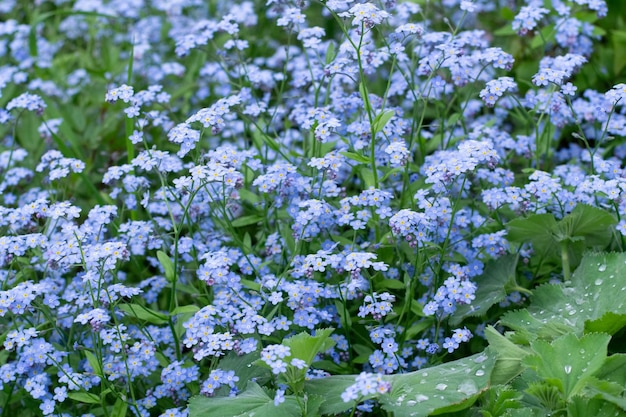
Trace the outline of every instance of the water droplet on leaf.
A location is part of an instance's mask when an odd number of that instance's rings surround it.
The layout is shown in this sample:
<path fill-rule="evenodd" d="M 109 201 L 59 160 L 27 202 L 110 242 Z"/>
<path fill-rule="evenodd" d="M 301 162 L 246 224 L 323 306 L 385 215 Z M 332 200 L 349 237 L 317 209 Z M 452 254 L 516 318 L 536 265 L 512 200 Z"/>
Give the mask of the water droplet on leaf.
<path fill-rule="evenodd" d="M 472 380 L 467 380 L 463 382 L 458 386 L 457 391 L 464 394 L 468 396 L 475 394 L 478 390 L 476 383 Z"/>

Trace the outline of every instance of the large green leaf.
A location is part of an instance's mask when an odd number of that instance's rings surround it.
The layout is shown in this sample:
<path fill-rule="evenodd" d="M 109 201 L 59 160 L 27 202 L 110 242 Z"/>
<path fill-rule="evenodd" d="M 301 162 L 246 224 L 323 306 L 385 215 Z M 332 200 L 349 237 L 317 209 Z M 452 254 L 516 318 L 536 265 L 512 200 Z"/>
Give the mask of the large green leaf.
<path fill-rule="evenodd" d="M 295 397 L 293 396 L 285 396 L 285 401 L 278 405 L 274 405 L 274 399 L 262 388 L 257 383 L 250 381 L 245 391 L 234 397 L 224 397 L 212 398 L 201 396 L 192 397 L 189 403 L 189 416 L 192 417 L 242 417 L 246 416 L 251 417 L 275 417 L 279 416 L 290 417 L 302 416 L 301 410 Z"/>
<path fill-rule="evenodd" d="M 233 352 L 231 352 L 221 359 L 219 363 L 219 368 L 226 370 L 233 370 L 240 380 L 236 383 L 237 388 L 241 391 L 246 387 L 248 381 L 256 381 L 259 383 L 263 383 L 271 378 L 271 371 L 265 367 L 255 366 L 252 364 L 260 358 L 259 352 L 254 352 L 243 355 L 239 355 Z"/>
<path fill-rule="evenodd" d="M 531 368 L 541 377 L 551 384 L 559 388 L 568 400 L 573 396 L 580 393 L 594 373 L 599 371 L 607 357 L 607 348 L 611 337 L 607 334 L 598 333 L 586 335 L 579 339 L 576 335 L 570 333 L 556 339 L 552 343 L 539 339 L 531 343 L 531 347 L 534 353 L 523 358 L 523 363 Z"/>
<path fill-rule="evenodd" d="M 500 334 L 494 327 L 488 326 L 485 330 L 485 335 L 489 343 L 490 349 L 496 352 L 497 356 L 496 366 L 492 373 L 491 380 L 492 384 L 506 384 L 521 373 L 523 369 L 521 361 L 526 356 L 531 353 L 530 349 L 521 346 L 515 343 L 505 336 Z"/>
<path fill-rule="evenodd" d="M 555 245 L 555 240 L 552 231 L 556 228 L 557 222 L 552 214 L 536 214 L 523 218 L 515 219 L 507 224 L 507 240 L 514 242 L 532 242 L 533 248 L 536 254 L 541 257 L 547 256 L 558 256 L 558 246 Z"/>
<path fill-rule="evenodd" d="M 626 283 L 623 278 L 623 273 L 626 263 L 626 253 L 588 253 L 583 258 L 580 265 L 573 275 L 570 284 L 544 285 L 534 289 L 531 305 L 526 309 L 510 312 L 503 315 L 500 321 L 504 325 L 516 330 L 525 330 L 535 334 L 556 336 L 571 331 L 579 335 L 592 332 L 602 332 L 613 334 L 621 328 L 626 321 Z"/>
<path fill-rule="evenodd" d="M 308 395 L 313 395 L 324 398 L 324 401 L 321 405 L 319 410 L 321 415 L 332 415 L 341 413 L 349 410 L 354 406 L 354 402 L 344 402 L 340 395 L 349 387 L 354 384 L 356 375 L 336 375 L 329 377 L 311 380 L 305 382 L 305 390 Z M 365 399 L 374 398 L 375 394 L 362 398 Z"/>
<path fill-rule="evenodd" d="M 608 212 L 599 208 L 579 203 L 572 212 L 557 222 L 552 214 L 537 214 L 531 215 L 526 218 L 515 219 L 507 224 L 507 238 L 514 242 L 531 242 L 536 254 L 541 258 L 547 257 L 557 259 L 561 249 L 561 243 L 567 243 L 569 252 L 570 262 L 573 266 L 577 265 L 585 248 L 604 248 L 610 243 L 613 229 L 616 219 Z"/>
<path fill-rule="evenodd" d="M 560 221 L 556 230 L 557 234 L 556 239 L 565 239 L 573 237 L 583 237 L 585 241 L 585 246 L 590 247 L 598 246 L 604 247 L 610 243 L 612 232 L 611 227 L 617 222 L 613 215 L 602 209 L 584 204 L 578 204 L 572 212 Z"/>
<path fill-rule="evenodd" d="M 449 318 L 452 325 L 457 325 L 461 323 L 463 319 L 469 316 L 478 316 L 486 314 L 489 309 L 495 304 L 504 300 L 507 294 L 507 287 L 511 286 L 515 284 L 515 272 L 518 258 L 514 255 L 507 255 L 487 264 L 483 274 L 476 278 L 475 281 L 477 288 L 474 299 L 471 304 L 458 305 L 456 312 Z"/>
<path fill-rule="evenodd" d="M 387 378 L 392 384 L 392 393 L 380 397 L 379 401 L 384 409 L 393 413 L 394 417 L 412 416 L 416 417 L 460 410 L 469 407 L 490 385 L 490 376 L 495 364 L 496 355 L 488 350 L 480 354 L 411 373 L 394 375 Z"/>
<path fill-rule="evenodd" d="M 469 407 L 481 393 L 489 388 L 490 382 L 490 376 L 496 361 L 496 356 L 493 351 L 488 350 L 480 354 L 429 368 L 404 374 L 385 376 L 384 380 L 391 383 L 391 392 L 384 394 L 372 394 L 364 397 L 363 400 L 375 398 L 380 402 L 385 410 L 393 412 L 395 417 L 410 416 L 425 416 L 440 412 L 451 412 Z M 356 375 L 338 375 L 325 378 L 307 381 L 305 385 L 307 393 L 322 397 L 326 399 L 320 408 L 321 414 L 337 414 L 348 411 L 354 406 L 353 402 L 343 402 L 341 395 L 348 387 L 354 384 Z"/>

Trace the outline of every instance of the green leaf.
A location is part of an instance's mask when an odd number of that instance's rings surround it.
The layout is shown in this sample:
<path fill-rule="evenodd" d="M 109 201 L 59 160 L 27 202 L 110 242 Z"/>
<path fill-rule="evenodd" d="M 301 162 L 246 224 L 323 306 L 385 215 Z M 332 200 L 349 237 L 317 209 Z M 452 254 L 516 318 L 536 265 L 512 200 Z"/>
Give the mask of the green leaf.
<path fill-rule="evenodd" d="M 493 31 L 494 36 L 510 36 L 517 35 L 517 32 L 513 29 L 511 24 L 510 23 L 500 28 Z"/>
<path fill-rule="evenodd" d="M 543 257 L 547 255 L 554 256 L 559 256 L 558 247 L 552 232 L 557 224 L 556 220 L 552 214 L 534 214 L 526 218 L 514 219 L 507 224 L 507 240 L 521 243 L 530 241 L 537 256 Z"/>
<path fill-rule="evenodd" d="M 492 373 L 491 380 L 492 384 L 506 384 L 521 373 L 523 369 L 521 361 L 526 356 L 531 353 L 530 349 L 526 349 L 516 344 L 501 334 L 493 326 L 488 326 L 485 330 L 485 335 L 489 343 L 490 348 L 497 354 L 497 359 L 496 364 Z"/>
<path fill-rule="evenodd" d="M 375 187 L 373 171 L 368 167 L 366 166 L 360 166 L 358 170 L 361 177 L 362 178 L 366 188 Z"/>
<path fill-rule="evenodd" d="M 369 163 L 370 161 L 368 158 L 359 154 L 351 152 L 340 152 L 340 154 L 348 158 L 356 161 L 360 163 Z"/>
<path fill-rule="evenodd" d="M 231 223 L 232 226 L 236 228 L 241 227 L 248 226 L 254 224 L 256 224 L 264 220 L 264 217 L 259 215 L 249 215 L 247 216 L 243 216 L 233 220 Z"/>
<path fill-rule="evenodd" d="M 578 204 L 571 213 L 564 217 L 557 228 L 557 233 L 562 233 L 566 237 L 574 237 L 579 236 L 584 237 L 586 247 L 600 246 L 604 248 L 610 243 L 612 235 L 612 226 L 617 223 L 616 219 L 609 213 L 602 209 L 583 204 Z"/>
<path fill-rule="evenodd" d="M 396 290 L 405 288 L 405 284 L 401 281 L 393 279 L 384 279 L 382 280 L 377 282 L 376 285 L 377 288 L 386 289 L 396 289 Z"/>
<path fill-rule="evenodd" d="M 591 399 L 587 397 L 577 396 L 572 399 L 567 406 L 567 417 L 614 417 L 622 415 L 614 405 L 600 399 Z"/>
<path fill-rule="evenodd" d="M 335 341 L 329 337 L 333 333 L 334 329 L 330 328 L 325 329 L 316 329 L 315 337 L 305 332 L 302 332 L 283 341 L 283 345 L 288 346 L 291 350 L 291 357 L 301 359 L 305 361 L 307 365 L 311 365 L 317 353 L 325 351 L 331 348 L 335 343 Z"/>
<path fill-rule="evenodd" d="M 554 25 L 549 25 L 544 27 L 540 31 L 540 33 L 536 34 L 532 40 L 530 45 L 531 49 L 535 49 L 541 47 L 546 47 L 548 43 L 553 41 L 555 38 L 555 30 Z"/>
<path fill-rule="evenodd" d="M 401 178 L 400 177 L 405 168 L 401 167 L 397 167 L 389 170 L 384 174 L 380 181 L 383 182 L 393 175 L 395 179 Z"/>
<path fill-rule="evenodd" d="M 480 316 L 486 314 L 489 308 L 505 299 L 507 292 L 507 286 L 515 285 L 515 274 L 517 263 L 517 255 L 507 255 L 490 262 L 486 266 L 483 274 L 475 278 L 477 289 L 475 293 L 475 299 L 469 304 L 460 304 L 450 319 L 450 324 L 455 325 L 460 324 L 464 318 L 471 316 Z"/>
<path fill-rule="evenodd" d="M 321 405 L 319 410 L 321 415 L 325 415 L 329 414 L 334 415 L 350 410 L 354 406 L 354 402 L 344 402 L 340 395 L 349 387 L 354 384 L 356 375 L 335 375 L 329 377 L 305 381 L 305 392 L 309 395 L 314 395 L 326 399 Z M 374 395 L 372 395 L 365 398 L 374 398 Z"/>
<path fill-rule="evenodd" d="M 618 383 L 624 387 L 626 387 L 626 372 L 623 370 L 626 370 L 626 354 L 622 353 L 618 353 L 610 356 L 605 362 L 601 369 L 596 375 L 597 378 L 606 380 Z"/>
<path fill-rule="evenodd" d="M 100 363 L 94 353 L 86 349 L 85 353 L 87 360 L 91 367 L 94 371 L 95 375 L 102 377 L 104 374 Z"/>
<path fill-rule="evenodd" d="M 510 409 L 501 417 L 547 417 L 545 413 L 542 415 L 537 409 L 528 407 L 516 409 Z"/>
<path fill-rule="evenodd" d="M 626 326 L 626 314 L 617 314 L 613 312 L 606 312 L 601 318 L 594 320 L 589 320 L 585 322 L 584 329 L 584 333 L 604 332 L 613 335 Z"/>
<path fill-rule="evenodd" d="M 497 387 L 492 387 L 485 392 L 481 398 L 481 408 L 480 410 L 483 416 L 501 416 L 509 410 L 521 408 L 522 393 L 507 386 L 495 386 Z"/>
<path fill-rule="evenodd" d="M 558 335 L 569 331 L 581 335 L 586 331 L 603 332 L 613 334 L 622 323 L 622 315 L 626 315 L 626 285 L 623 281 L 623 272 L 626 261 L 626 253 L 587 253 L 574 273 L 568 287 L 562 284 L 554 285 L 542 285 L 534 290 L 530 306 L 526 309 L 505 313 L 500 320 L 502 324 L 516 330 L 523 329 L 535 334 L 546 334 L 546 332 Z M 611 321 L 611 316 L 617 320 Z"/>
<path fill-rule="evenodd" d="M 261 197 L 257 194 L 252 192 L 249 190 L 242 188 L 238 190 L 238 193 L 241 199 L 250 203 L 255 204 L 259 203 L 261 201 Z"/>
<path fill-rule="evenodd" d="M 246 416 L 251 417 L 275 417 L 279 416 L 290 417 L 294 417 L 301 416 L 301 411 L 295 396 L 287 395 L 284 402 L 276 406 L 272 397 L 262 388 L 255 382 L 249 381 L 246 390 L 234 397 L 216 397 L 212 398 L 200 396 L 192 397 L 189 402 L 189 417 L 211 417 L 215 416 L 224 417 L 242 417 Z"/>
<path fill-rule="evenodd" d="M 334 59 L 336 56 L 335 48 L 335 44 L 333 42 L 329 42 L 326 53 L 325 60 L 325 64 L 327 65 L 331 63 Z"/>
<path fill-rule="evenodd" d="M 173 315 L 186 314 L 194 314 L 200 310 L 200 308 L 196 305 L 188 305 L 184 306 L 179 306 L 174 309 L 171 314 Z"/>
<path fill-rule="evenodd" d="M 86 392 L 70 392 L 67 397 L 75 401 L 88 404 L 100 404 L 100 397 L 94 394 Z"/>
<path fill-rule="evenodd" d="M 501 7 L 500 10 L 500 14 L 503 19 L 511 21 L 514 20 L 515 16 L 515 12 L 508 7 Z"/>
<path fill-rule="evenodd" d="M 585 394 L 589 397 L 592 393 L 595 397 L 599 397 L 615 405 L 623 410 L 626 410 L 626 398 L 621 395 L 624 391 L 624 386 L 610 381 L 606 381 L 595 378 L 590 378 L 587 385 Z"/>
<path fill-rule="evenodd" d="M 116 401 L 110 414 L 110 417 L 123 417 L 127 416 L 128 402 L 123 400 L 122 398 L 118 398 Z"/>
<path fill-rule="evenodd" d="M 422 333 L 423 331 L 432 327 L 434 323 L 434 319 L 431 317 L 423 319 L 418 322 L 407 329 L 406 334 L 406 339 L 414 339 L 417 335 Z"/>
<path fill-rule="evenodd" d="M 126 304 L 119 304 L 117 307 L 121 310 L 126 313 L 131 317 L 134 317 L 142 321 L 145 321 L 152 324 L 159 325 L 168 323 L 168 319 L 167 315 L 160 313 L 149 308 L 141 305 L 132 303 Z"/>
<path fill-rule="evenodd" d="M 240 392 L 244 390 L 248 382 L 253 380 L 261 383 L 271 378 L 271 373 L 269 369 L 252 364 L 260 358 L 259 352 L 254 352 L 243 355 L 238 355 L 232 352 L 221 359 L 219 363 L 220 368 L 234 371 L 240 380 L 235 383 Z"/>
<path fill-rule="evenodd" d="M 166 279 L 170 282 L 174 282 L 176 276 L 173 262 L 168 255 L 164 252 L 159 250 L 156 254 L 159 261 L 162 266 L 163 266 Z"/>
<path fill-rule="evenodd" d="M 377 115 L 376 116 L 373 121 L 373 129 L 375 133 L 381 132 L 391 118 L 395 115 L 395 111 L 391 110 L 386 110 L 381 112 Z"/>
<path fill-rule="evenodd" d="M 258 283 L 254 281 L 243 279 L 241 279 L 241 283 L 247 288 L 257 292 L 261 290 L 261 285 Z"/>
<path fill-rule="evenodd" d="M 378 400 L 386 411 L 393 412 L 394 417 L 422 416 L 435 415 L 439 413 L 457 411 L 468 407 L 490 386 L 490 375 L 495 365 L 496 355 L 489 350 L 482 353 L 451 362 L 410 373 L 393 375 L 385 378 L 392 384 L 391 394 L 381 396 Z"/>
<path fill-rule="evenodd" d="M 559 388 L 568 400 L 573 396 L 578 394 L 585 386 L 592 375 L 601 368 L 607 356 L 607 350 L 611 335 L 598 333 L 586 335 L 579 339 L 576 335 L 571 333 L 560 337 L 551 343 L 538 339 L 531 343 L 531 348 L 535 353 L 524 357 L 523 363 L 533 369 L 539 376 L 544 378 L 549 383 Z"/>

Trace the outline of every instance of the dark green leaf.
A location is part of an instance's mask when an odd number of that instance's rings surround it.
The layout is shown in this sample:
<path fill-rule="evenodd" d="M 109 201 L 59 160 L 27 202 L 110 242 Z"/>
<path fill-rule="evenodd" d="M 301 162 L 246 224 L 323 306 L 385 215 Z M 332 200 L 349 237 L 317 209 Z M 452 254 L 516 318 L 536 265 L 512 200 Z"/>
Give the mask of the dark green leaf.
<path fill-rule="evenodd" d="M 475 295 L 475 300 L 471 301 L 471 304 L 460 304 L 457 309 L 450 319 L 451 325 L 457 325 L 461 323 L 463 319 L 469 316 L 478 316 L 486 314 L 489 309 L 494 305 L 505 299 L 507 292 L 506 287 L 515 284 L 515 274 L 517 263 L 517 256 L 513 255 L 507 255 L 487 264 L 483 273 L 479 277 L 475 278 L 477 289 Z"/>
<path fill-rule="evenodd" d="M 255 382 L 249 381 L 246 390 L 240 394 L 234 397 L 216 397 L 212 398 L 200 396 L 192 397 L 189 403 L 189 417 L 212 417 L 216 416 L 223 417 L 242 417 L 246 416 L 251 417 L 275 417 L 279 416 L 290 417 L 294 417 L 301 416 L 301 411 L 295 396 L 285 396 L 285 401 L 277 406 L 274 403 L 274 399 L 263 389 Z"/>
<path fill-rule="evenodd" d="M 554 237 L 553 232 L 557 224 L 556 220 L 552 214 L 536 214 L 525 218 L 515 219 L 507 224 L 507 240 L 521 243 L 530 241 L 536 254 L 541 257 L 548 255 L 558 256 L 558 246 Z"/>

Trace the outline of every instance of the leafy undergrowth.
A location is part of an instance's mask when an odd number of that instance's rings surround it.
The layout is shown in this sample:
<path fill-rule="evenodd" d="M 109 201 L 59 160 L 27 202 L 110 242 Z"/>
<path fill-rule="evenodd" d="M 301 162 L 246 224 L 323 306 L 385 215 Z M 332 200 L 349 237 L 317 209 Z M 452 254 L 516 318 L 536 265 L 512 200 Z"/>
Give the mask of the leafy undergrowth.
<path fill-rule="evenodd" d="M 397 417 L 439 415 L 453 412 L 457 415 L 479 415 L 492 417 L 539 416 L 620 416 L 626 412 L 626 353 L 608 353 L 611 336 L 626 327 L 626 284 L 623 273 L 626 268 L 626 253 L 586 253 L 569 282 L 558 284 L 546 284 L 534 289 L 529 307 L 504 314 L 500 324 L 513 330 L 501 334 L 491 326 L 485 331 L 491 346 L 482 353 L 422 370 L 390 376 L 380 376 L 372 384 L 371 393 L 359 397 L 357 402 L 376 399 L 383 410 L 391 412 Z M 284 403 L 274 406 L 275 392 L 267 391 L 251 380 L 239 396 L 218 398 L 195 397 L 190 400 L 190 417 L 224 416 L 254 416 L 258 417 L 316 415 L 335 415 L 351 410 L 355 404 L 351 401 L 344 401 L 341 396 L 359 379 L 354 375 L 340 375 L 304 382 L 303 396 L 286 396 Z M 311 359 L 329 333 L 314 337 L 300 335 L 284 342 L 284 346 L 292 346 L 296 340 L 299 345 L 294 357 Z M 483 287 L 486 299 L 497 301 L 494 294 L 503 290 L 510 277 L 495 268 L 487 268 L 484 277 L 503 276 L 499 283 L 491 281 L 493 288 Z M 255 366 L 243 360 L 238 370 Z M 509 257 L 506 265 L 514 265 Z"/>

